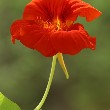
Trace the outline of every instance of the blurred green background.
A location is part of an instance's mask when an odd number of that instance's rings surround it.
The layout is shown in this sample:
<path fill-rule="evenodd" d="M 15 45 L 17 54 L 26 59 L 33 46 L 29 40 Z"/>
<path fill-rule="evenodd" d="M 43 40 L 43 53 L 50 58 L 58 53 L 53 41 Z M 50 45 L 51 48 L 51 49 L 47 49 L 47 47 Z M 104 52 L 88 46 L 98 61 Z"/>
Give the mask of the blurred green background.
<path fill-rule="evenodd" d="M 66 80 L 65 76 L 58 62 L 57 63 L 55 74 L 51 89 L 45 104 L 41 110 L 110 110 L 110 10 L 109 12 L 110 6 L 110 0 L 84 0 L 89 3 L 95 7 L 103 13 L 101 17 L 97 19 L 90 23 L 87 23 L 84 18 L 78 19 L 78 21 L 84 25 L 86 30 L 93 36 L 97 36 L 97 50 L 93 51 L 89 49 L 85 49 L 78 54 L 74 56 L 64 55 L 65 62 L 68 70 L 70 74 L 70 79 Z M 23 110 L 33 110 L 37 105 L 40 101 L 42 97 L 46 87 L 50 71 L 52 58 L 46 58 L 36 51 L 27 48 L 17 41 L 15 45 L 13 45 L 10 39 L 10 26 L 14 20 L 21 18 L 23 10 L 25 6 L 30 0 L 0 0 L 0 91 L 6 96 L 10 99 L 17 103 Z"/>

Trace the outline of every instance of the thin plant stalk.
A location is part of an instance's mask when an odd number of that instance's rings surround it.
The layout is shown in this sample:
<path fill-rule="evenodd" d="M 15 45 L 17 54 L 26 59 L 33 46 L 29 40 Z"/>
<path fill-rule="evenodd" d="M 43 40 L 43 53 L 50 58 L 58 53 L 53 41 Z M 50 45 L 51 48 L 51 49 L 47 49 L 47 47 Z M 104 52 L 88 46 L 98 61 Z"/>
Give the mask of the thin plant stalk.
<path fill-rule="evenodd" d="M 40 102 L 36 108 L 33 110 L 40 110 L 42 107 L 48 95 L 51 85 L 53 78 L 56 64 L 57 55 L 53 56 L 53 58 L 51 70 L 49 80 L 44 94 Z"/>

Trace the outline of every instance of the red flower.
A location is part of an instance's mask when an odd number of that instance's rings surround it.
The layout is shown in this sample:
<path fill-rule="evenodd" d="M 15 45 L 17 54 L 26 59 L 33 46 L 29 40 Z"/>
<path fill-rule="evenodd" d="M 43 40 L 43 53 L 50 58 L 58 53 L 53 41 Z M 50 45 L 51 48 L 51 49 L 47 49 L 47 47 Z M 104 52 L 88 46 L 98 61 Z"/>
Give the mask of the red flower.
<path fill-rule="evenodd" d="M 86 48 L 95 49 L 96 42 L 96 38 L 92 38 L 84 29 L 83 25 L 82 25 L 78 23 L 73 24 L 77 18 L 78 16 L 85 17 L 88 22 L 100 16 L 101 12 L 96 9 L 90 5 L 86 3 L 81 0 L 32 0 L 26 7 L 23 14 L 23 18 L 20 20 L 15 21 L 12 25 L 11 28 L 12 40 L 14 44 L 15 40 L 15 39 L 20 40 L 21 43 L 30 48 L 35 49 L 41 53 L 45 56 L 49 57 L 54 55 L 58 53 L 68 54 L 73 55 L 79 52 L 83 49 Z"/>

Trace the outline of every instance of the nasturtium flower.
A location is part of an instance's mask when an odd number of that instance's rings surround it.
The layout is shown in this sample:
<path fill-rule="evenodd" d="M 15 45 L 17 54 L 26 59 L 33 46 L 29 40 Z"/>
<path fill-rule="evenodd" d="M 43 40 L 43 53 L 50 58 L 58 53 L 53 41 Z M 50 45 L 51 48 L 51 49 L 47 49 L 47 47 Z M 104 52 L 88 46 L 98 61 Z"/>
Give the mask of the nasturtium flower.
<path fill-rule="evenodd" d="M 78 16 L 83 17 L 85 17 L 88 22 L 92 21 L 93 20 L 101 15 L 101 12 L 96 9 L 89 4 L 84 2 L 83 0 L 33 0 L 25 7 L 22 19 L 18 20 L 15 21 L 12 25 L 10 31 L 12 36 L 11 38 L 13 43 L 15 43 L 16 38 L 18 40 L 27 47 L 38 51 L 43 55 L 47 57 L 49 57 L 53 56 L 53 59 L 51 71 L 47 87 L 43 97 L 41 101 L 37 107 L 36 106 L 35 110 L 40 110 L 48 94 L 50 88 L 54 73 L 56 62 L 56 58 L 58 58 L 58 60 L 62 68 L 63 69 L 67 79 L 69 78 L 69 76 L 65 65 L 64 62 L 62 54 L 65 54 L 74 55 L 80 52 L 82 49 L 87 48 L 94 50 L 96 46 L 96 38 L 89 35 L 82 24 L 74 22 L 77 20 Z"/>
<path fill-rule="evenodd" d="M 74 55 L 80 52 L 82 49 L 87 48 L 94 50 L 96 45 L 96 38 L 89 35 L 82 24 L 78 23 L 74 23 L 77 19 L 78 16 L 83 17 L 85 17 L 88 22 L 89 22 L 96 18 L 100 16 L 101 12 L 96 9 L 89 4 L 84 2 L 83 0 L 33 0 L 25 7 L 24 11 L 23 16 L 21 20 L 17 20 L 12 24 L 11 28 L 12 40 L 14 44 L 16 39 L 18 40 L 27 47 L 34 49 L 38 51 L 42 54 L 47 57 L 49 57 L 53 56 L 58 53 Z"/>

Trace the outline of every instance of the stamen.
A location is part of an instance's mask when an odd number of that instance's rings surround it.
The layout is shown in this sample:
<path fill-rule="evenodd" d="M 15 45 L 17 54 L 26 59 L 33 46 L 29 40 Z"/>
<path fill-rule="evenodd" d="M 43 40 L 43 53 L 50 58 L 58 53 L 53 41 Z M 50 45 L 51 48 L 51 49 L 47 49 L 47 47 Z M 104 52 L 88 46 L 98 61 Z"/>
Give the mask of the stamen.
<path fill-rule="evenodd" d="M 60 29 L 60 20 L 58 19 L 58 15 L 57 18 L 57 27 L 59 31 Z"/>

